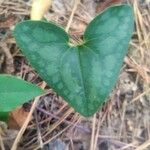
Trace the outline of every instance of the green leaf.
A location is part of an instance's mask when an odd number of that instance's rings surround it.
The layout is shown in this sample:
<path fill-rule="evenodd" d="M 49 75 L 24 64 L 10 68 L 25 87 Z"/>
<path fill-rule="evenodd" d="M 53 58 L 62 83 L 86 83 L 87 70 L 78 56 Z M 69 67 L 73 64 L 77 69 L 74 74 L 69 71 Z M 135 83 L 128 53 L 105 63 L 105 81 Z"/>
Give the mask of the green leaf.
<path fill-rule="evenodd" d="M 115 84 L 125 55 L 127 52 L 128 44 L 130 40 L 133 30 L 134 23 L 133 18 L 132 10 L 130 6 L 126 5 L 121 5 L 109 8 L 96 17 L 88 26 L 84 34 L 83 43 L 79 45 L 75 46 L 70 46 L 69 41 L 69 36 L 63 29 L 52 23 L 48 23 L 40 21 L 25 21 L 17 25 L 14 31 L 14 35 L 17 43 L 20 48 L 31 64 L 37 71 L 42 78 L 61 96 L 78 112 L 85 116 L 90 116 L 94 114 L 103 103 L 105 101 Z"/>
<path fill-rule="evenodd" d="M 2 113 L 8 112 L 16 108 L 16 107 L 21 105 L 29 100 L 30 100 L 35 97 L 43 93 L 43 90 L 40 88 L 36 86 L 21 79 L 16 78 L 16 77 L 5 75 L 0 75 L 0 112 L 4 112 Z"/>
<path fill-rule="evenodd" d="M 7 122 L 9 117 L 9 112 L 1 112 L 0 110 L 0 121 L 4 121 Z"/>

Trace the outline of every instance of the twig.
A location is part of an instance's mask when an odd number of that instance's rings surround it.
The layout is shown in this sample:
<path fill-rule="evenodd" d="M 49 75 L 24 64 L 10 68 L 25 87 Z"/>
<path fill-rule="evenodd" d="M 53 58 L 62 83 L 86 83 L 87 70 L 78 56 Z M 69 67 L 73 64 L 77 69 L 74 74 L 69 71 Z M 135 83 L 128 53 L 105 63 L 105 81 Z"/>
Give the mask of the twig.
<path fill-rule="evenodd" d="M 67 127 L 62 130 L 57 134 L 50 139 L 43 143 L 44 145 L 55 139 L 69 128 L 71 125 L 68 125 Z M 33 150 L 37 150 L 41 147 L 38 147 Z"/>
<path fill-rule="evenodd" d="M 102 113 L 100 111 L 99 116 L 98 122 L 97 129 L 95 136 L 94 146 L 94 150 L 96 150 L 97 145 L 99 136 L 100 126 L 103 122 L 106 117 L 106 116 L 108 112 L 107 110 L 102 117 L 102 119 L 100 119 L 101 117 L 100 113 L 101 115 Z"/>
<path fill-rule="evenodd" d="M 91 133 L 91 129 L 90 131 L 89 129 L 84 127 L 84 129 L 82 126 L 78 125 L 76 125 L 73 123 L 67 120 L 64 120 L 64 123 L 72 125 L 75 125 L 75 127 L 76 127 L 81 130 L 83 131 L 83 130 L 88 133 Z M 37 107 L 38 110 L 46 114 L 47 115 L 48 115 L 58 120 L 60 120 L 60 117 L 57 116 L 49 112 L 48 112 L 41 108 Z"/>
<path fill-rule="evenodd" d="M 44 93 L 43 95 L 36 97 L 33 103 L 30 111 L 25 121 L 18 134 L 15 140 L 11 149 L 12 150 L 17 150 L 17 146 L 20 140 L 28 125 L 30 121 L 35 108 L 36 107 L 41 96 L 45 95 L 48 93 Z M 45 81 L 44 83 L 43 81 L 42 88 L 44 89 L 46 85 Z"/>
<path fill-rule="evenodd" d="M 9 74 L 13 73 L 14 71 L 14 66 L 12 54 L 10 52 L 9 48 L 8 48 L 6 43 L 2 42 L 1 41 L 0 46 L 2 49 L 6 57 L 6 62 L 5 60 L 6 65 L 5 72 Z"/>
<path fill-rule="evenodd" d="M 121 139 L 121 137 L 123 129 L 124 122 L 125 118 L 125 115 L 127 104 L 126 100 L 123 105 L 123 110 L 121 118 L 120 128 L 119 135 L 119 139 Z"/>
<path fill-rule="evenodd" d="M 94 142 L 93 149 L 96 150 L 98 140 L 98 136 L 99 134 L 101 121 L 100 118 L 102 116 L 99 116 L 98 125 L 97 126 L 97 130 L 95 134 L 95 138 Z"/>
<path fill-rule="evenodd" d="M 40 97 L 38 97 L 40 96 L 36 97 L 34 101 L 28 116 L 27 117 L 27 118 L 24 123 L 19 132 L 15 140 L 11 149 L 12 150 L 17 150 L 17 146 L 22 136 L 26 129 L 28 124 L 32 117 L 33 112 L 37 104 Z"/>
<path fill-rule="evenodd" d="M 92 130 L 91 139 L 90 146 L 91 144 L 90 149 L 90 150 L 94 150 L 94 146 L 95 136 L 96 122 L 96 114 L 95 114 L 92 121 L 93 122 L 92 125 Z"/>
<path fill-rule="evenodd" d="M 148 140 L 141 145 L 137 148 L 134 150 L 145 150 L 150 144 L 150 139 Z"/>
<path fill-rule="evenodd" d="M 39 126 L 40 126 L 38 121 L 37 112 L 37 111 L 34 112 L 35 116 L 36 123 L 37 129 L 37 133 L 40 146 L 41 150 L 43 147 L 43 143 L 41 133 Z"/>
<path fill-rule="evenodd" d="M 136 101 L 145 95 L 150 92 L 150 88 L 148 89 L 141 94 L 134 98 L 131 102 L 132 103 Z"/>
<path fill-rule="evenodd" d="M 126 150 L 130 148 L 130 147 L 134 147 L 135 149 L 134 143 L 130 143 L 132 144 L 127 144 L 127 145 L 122 147 L 116 150 Z"/>
<path fill-rule="evenodd" d="M 43 134 L 43 138 L 47 137 L 47 135 L 48 135 L 57 127 L 70 115 L 70 113 L 74 112 L 75 111 L 71 108 L 68 110 L 67 111 L 57 122 L 53 124 L 53 127 L 52 125 L 48 132 L 44 135 Z"/>
<path fill-rule="evenodd" d="M 150 78 L 147 73 L 148 71 L 149 73 L 149 70 L 144 68 L 145 67 L 142 67 L 135 62 L 136 61 L 132 62 L 134 61 L 130 59 L 132 58 L 125 57 L 124 62 L 125 60 L 125 63 L 136 70 L 136 71 L 145 81 L 149 83 L 150 82 Z"/>
<path fill-rule="evenodd" d="M 74 15 L 78 5 L 80 1 L 81 0 L 75 0 L 75 2 L 73 3 L 75 3 L 71 14 L 67 25 L 65 30 L 66 30 L 67 33 L 71 25 L 73 18 Z"/>

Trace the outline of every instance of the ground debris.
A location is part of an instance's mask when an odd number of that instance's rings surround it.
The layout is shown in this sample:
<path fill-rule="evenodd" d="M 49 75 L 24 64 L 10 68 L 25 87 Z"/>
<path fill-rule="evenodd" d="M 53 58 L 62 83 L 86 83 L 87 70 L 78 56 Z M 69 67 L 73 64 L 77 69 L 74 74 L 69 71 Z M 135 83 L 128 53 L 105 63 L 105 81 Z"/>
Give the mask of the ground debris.
<path fill-rule="evenodd" d="M 82 38 L 85 29 L 87 25 L 94 17 L 96 15 L 109 5 L 115 2 L 119 3 L 122 2 L 129 3 L 134 7 L 135 21 L 135 31 L 129 46 L 129 51 L 126 57 L 116 86 L 110 96 L 109 99 L 95 116 L 95 133 L 93 138 L 92 135 L 94 117 L 88 118 L 84 118 L 75 112 L 54 92 L 51 89 L 48 95 L 42 96 L 33 114 L 33 116 L 19 145 L 18 149 L 23 150 L 39 149 L 42 145 L 45 149 L 86 150 L 90 149 L 91 139 L 94 138 L 96 150 L 136 150 L 136 148 L 141 147 L 145 150 L 150 150 L 148 143 L 150 138 L 150 88 L 150 44 L 149 40 L 150 30 L 149 26 L 150 22 L 150 17 L 149 0 L 142 0 L 138 1 L 128 0 L 108 0 L 104 1 L 100 0 L 81 0 L 75 13 L 70 28 L 69 32 L 74 43 L 78 43 Z M 31 0 L 6 0 L 0 3 L 0 17 L 4 17 L 6 19 L 0 22 L 0 72 L 3 73 L 13 74 L 21 77 L 22 78 L 35 84 L 41 85 L 42 80 L 20 52 L 13 38 L 12 31 L 15 23 L 23 20 L 30 19 L 29 15 L 31 6 Z M 52 5 L 45 17 L 48 21 L 52 21 L 65 27 L 67 24 L 74 5 L 74 0 L 54 0 Z M 19 130 L 11 130 L 4 126 L 2 137 L 5 147 L 9 150 Z M 29 113 L 32 101 L 23 105 Z M 47 86 L 46 89 L 51 88 Z"/>
<path fill-rule="evenodd" d="M 2 55 L 4 56 L 1 56 L 1 59 L 2 63 L 1 61 L 0 65 L 1 67 L 3 63 L 5 65 L 4 70 L 4 72 L 8 74 L 12 74 L 14 71 L 14 65 L 13 61 L 14 61 L 11 53 L 10 52 L 9 48 L 7 47 L 6 43 L 2 42 L 4 43 L 0 43 L 0 46 L 1 50 L 0 51 L 2 51 Z"/>

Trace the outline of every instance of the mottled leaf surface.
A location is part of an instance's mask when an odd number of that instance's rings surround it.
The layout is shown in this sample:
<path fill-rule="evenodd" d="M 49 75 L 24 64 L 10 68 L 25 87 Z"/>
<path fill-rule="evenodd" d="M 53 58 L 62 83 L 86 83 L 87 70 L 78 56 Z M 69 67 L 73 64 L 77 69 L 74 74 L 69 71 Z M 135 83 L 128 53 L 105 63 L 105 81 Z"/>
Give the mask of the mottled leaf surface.
<path fill-rule="evenodd" d="M 109 94 L 114 86 L 116 82 L 124 57 L 127 51 L 128 46 L 133 30 L 133 16 L 131 7 L 127 5 L 122 5 L 109 8 L 96 17 L 88 26 L 84 34 L 83 43 L 82 45 L 70 46 L 69 41 L 69 36 L 63 29 L 52 23 L 45 22 L 39 21 L 25 21 L 17 25 L 14 31 L 14 34 L 18 45 L 27 58 L 31 64 L 37 71 L 42 78 L 61 96 L 78 112 L 85 116 L 90 116 L 94 114 L 106 99 Z"/>
<path fill-rule="evenodd" d="M 24 103 L 39 95 L 43 93 L 43 90 L 40 88 L 36 86 L 21 79 L 16 78 L 16 77 L 5 75 L 0 75 L 0 114 L 1 112 L 0 117 L 4 115 L 2 114 L 5 114 L 5 112 L 8 112 L 12 110 L 18 106 L 19 106 Z"/>

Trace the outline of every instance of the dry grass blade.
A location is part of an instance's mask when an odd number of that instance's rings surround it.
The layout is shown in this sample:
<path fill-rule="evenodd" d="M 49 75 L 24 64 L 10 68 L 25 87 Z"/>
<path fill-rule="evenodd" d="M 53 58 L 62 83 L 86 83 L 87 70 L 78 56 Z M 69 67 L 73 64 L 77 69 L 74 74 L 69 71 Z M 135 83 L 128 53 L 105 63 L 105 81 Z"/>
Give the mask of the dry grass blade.
<path fill-rule="evenodd" d="M 18 144 L 22 137 L 22 136 L 26 129 L 28 124 L 29 124 L 29 120 L 30 121 L 34 110 L 38 102 L 40 97 L 36 97 L 34 101 L 28 116 L 27 117 L 27 118 L 24 123 L 19 132 L 15 140 L 11 149 L 12 150 L 17 150 L 17 148 Z"/>
<path fill-rule="evenodd" d="M 57 128 L 71 113 L 75 111 L 71 108 L 57 121 L 57 122 L 53 124 L 51 128 L 49 130 L 42 138 L 44 138 Z"/>
<path fill-rule="evenodd" d="M 145 95 L 149 93 L 150 93 L 150 89 L 148 89 L 133 99 L 131 102 L 132 103 L 138 100 Z"/>
<path fill-rule="evenodd" d="M 94 145 L 95 137 L 96 123 L 96 113 L 93 117 L 92 124 L 92 130 L 91 139 L 90 146 L 91 144 L 90 149 L 90 150 L 94 150 Z"/>
<path fill-rule="evenodd" d="M 55 139 L 63 133 L 68 129 L 70 129 L 68 128 L 72 125 L 69 125 L 66 127 L 57 134 L 51 138 L 47 140 L 47 141 L 43 143 L 45 145 L 49 143 L 53 140 Z M 33 150 L 39 150 L 40 147 L 38 147 Z"/>
<path fill-rule="evenodd" d="M 36 125 L 37 127 L 37 134 L 39 143 L 41 150 L 43 147 L 43 142 L 40 129 L 37 115 L 38 115 L 36 110 L 34 114 L 35 114 Z"/>
<path fill-rule="evenodd" d="M 19 143 L 28 125 L 31 119 L 33 113 L 38 103 L 41 96 L 37 96 L 39 97 L 36 97 L 33 103 L 30 111 L 25 121 L 18 134 L 12 146 L 11 150 L 17 150 L 18 143 Z M 43 82 L 41 87 L 43 88 L 41 89 L 44 89 L 46 85 L 46 84 L 47 83 Z M 44 93 L 42 96 L 45 95 Z"/>
<path fill-rule="evenodd" d="M 66 32 L 68 32 L 72 22 L 73 18 L 74 15 L 78 5 L 80 1 L 81 0 L 75 0 L 74 3 L 74 8 L 73 6 L 72 12 L 69 19 L 68 23 L 66 27 Z"/>
<path fill-rule="evenodd" d="M 150 147 L 150 140 L 148 140 L 145 142 L 137 148 L 134 150 L 145 150 L 149 145 Z"/>
<path fill-rule="evenodd" d="M 93 149 L 96 150 L 97 148 L 98 140 L 100 136 L 99 137 L 100 131 L 100 129 L 101 125 L 106 118 L 107 112 L 105 112 L 103 116 L 102 115 L 102 113 L 99 113 L 98 123 L 97 126 L 97 130 L 95 134 L 94 146 Z M 102 119 L 100 118 L 102 117 Z M 102 137 L 102 136 L 101 135 L 101 137 Z"/>
<path fill-rule="evenodd" d="M 126 150 L 132 147 L 136 148 L 135 147 L 134 145 L 136 144 L 132 143 L 130 144 L 126 144 L 128 145 L 121 147 L 123 148 L 117 149 L 120 150 Z"/>
<path fill-rule="evenodd" d="M 72 123 L 72 124 L 71 124 L 70 124 L 57 134 L 53 136 L 53 137 L 49 139 L 45 142 L 43 144 L 45 145 L 49 143 L 51 141 L 55 139 L 64 132 L 72 126 L 72 125 L 73 123 L 74 125 L 74 126 L 79 122 L 81 118 L 77 118 L 77 120 L 75 119 Z M 70 108 L 64 116 L 63 119 L 60 120 L 61 121 L 55 124 L 57 125 L 55 126 L 54 124 L 54 128 L 53 126 L 49 133 L 49 135 L 51 131 L 52 132 L 60 123 L 61 122 L 62 122 L 64 118 L 65 119 L 69 114 L 70 116 L 71 111 L 72 113 L 72 108 L 71 110 Z M 41 147 L 36 147 L 35 150 L 37 150 Z"/>
<path fill-rule="evenodd" d="M 148 68 L 144 67 L 143 66 L 136 63 L 133 59 L 126 57 L 125 58 L 125 63 L 134 69 L 138 74 L 139 75 L 147 82 L 150 83 L 150 76 L 148 74 L 150 71 Z"/>

